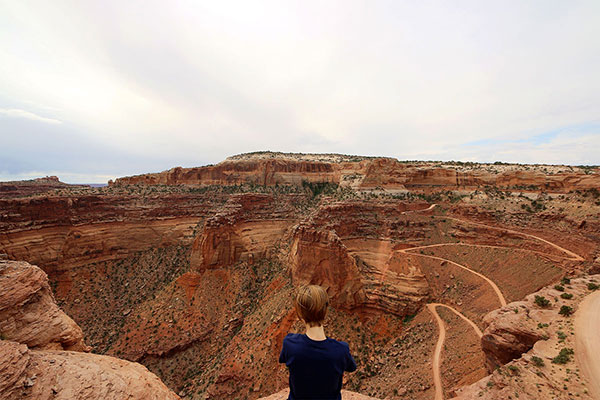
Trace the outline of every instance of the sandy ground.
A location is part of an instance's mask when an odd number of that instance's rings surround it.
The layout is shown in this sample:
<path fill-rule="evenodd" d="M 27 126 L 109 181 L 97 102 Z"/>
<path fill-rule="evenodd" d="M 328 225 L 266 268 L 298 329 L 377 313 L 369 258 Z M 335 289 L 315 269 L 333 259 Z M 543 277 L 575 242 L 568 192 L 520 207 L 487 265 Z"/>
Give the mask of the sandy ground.
<path fill-rule="evenodd" d="M 588 382 L 588 388 L 591 395 L 595 398 L 600 399 L 600 291 L 597 291 L 586 297 L 580 305 L 576 314 L 575 325 L 576 349 L 576 359 L 584 375 Z"/>

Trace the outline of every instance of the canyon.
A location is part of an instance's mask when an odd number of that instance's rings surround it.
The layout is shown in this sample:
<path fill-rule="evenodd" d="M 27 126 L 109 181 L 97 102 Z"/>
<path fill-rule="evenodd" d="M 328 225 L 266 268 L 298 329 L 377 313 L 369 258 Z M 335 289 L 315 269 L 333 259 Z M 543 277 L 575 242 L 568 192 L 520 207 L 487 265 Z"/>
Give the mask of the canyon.
<path fill-rule="evenodd" d="M 345 398 L 371 399 L 528 398 L 590 398 L 590 367 L 572 367 L 585 352 L 582 339 L 577 346 L 574 318 L 557 313 L 564 304 L 574 313 L 595 287 L 600 271 L 600 169 L 591 167 L 427 162 L 329 154 L 290 154 L 262 152 L 234 156 L 214 166 L 172 169 L 158 173 L 119 178 L 105 187 L 66 185 L 54 179 L 0 184 L 0 253 L 5 258 L 0 276 L 0 329 L 3 359 L 0 375 L 14 367 L 12 382 L 27 382 L 26 366 L 60 365 L 55 374 L 69 376 L 70 365 L 98 365 L 90 377 L 105 370 L 150 382 L 164 398 L 201 399 L 286 399 L 287 371 L 277 360 L 284 335 L 303 330 L 291 303 L 296 289 L 305 283 L 325 286 L 331 299 L 325 329 L 328 336 L 348 342 L 359 369 L 344 378 Z M 37 380 L 25 395 L 36 398 L 31 390 L 77 389 L 81 383 L 65 378 L 63 389 L 36 371 Z M 574 360 L 564 365 L 551 362 L 561 347 L 575 349 Z M 536 301 L 540 296 L 550 302 L 542 308 Z"/>

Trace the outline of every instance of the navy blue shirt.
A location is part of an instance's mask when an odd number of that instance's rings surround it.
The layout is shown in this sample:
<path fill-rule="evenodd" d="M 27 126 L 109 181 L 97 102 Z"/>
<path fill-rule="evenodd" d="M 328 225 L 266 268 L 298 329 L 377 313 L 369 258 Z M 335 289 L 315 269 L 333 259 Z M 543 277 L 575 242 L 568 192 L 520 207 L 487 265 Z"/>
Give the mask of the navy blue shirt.
<path fill-rule="evenodd" d="M 348 343 L 329 338 L 321 341 L 314 341 L 304 334 L 289 334 L 284 338 L 279 363 L 285 363 L 289 370 L 289 382 L 290 392 L 288 400 L 316 399 L 321 400 L 341 400 L 342 378 L 344 371 L 353 372 L 357 368 L 354 360 L 350 353 Z"/>

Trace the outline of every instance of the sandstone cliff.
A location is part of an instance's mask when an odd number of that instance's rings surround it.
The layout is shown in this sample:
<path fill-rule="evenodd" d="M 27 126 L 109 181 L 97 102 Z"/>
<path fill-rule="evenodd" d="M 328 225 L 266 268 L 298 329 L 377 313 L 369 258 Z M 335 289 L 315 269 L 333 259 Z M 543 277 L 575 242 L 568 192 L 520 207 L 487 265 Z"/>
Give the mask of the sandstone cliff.
<path fill-rule="evenodd" d="M 57 306 L 48 283 L 47 275 L 40 269 L 25 262 L 14 262 L 0 261 L 0 332 L 4 339 L 25 344 L 31 349 L 60 349 L 82 351 L 87 350 L 87 346 L 83 343 L 83 333 L 79 326 L 63 312 Z"/>
<path fill-rule="evenodd" d="M 480 164 L 478 169 L 469 169 L 460 164 L 424 162 L 401 162 L 393 158 L 337 157 L 330 156 L 281 154 L 270 157 L 258 154 L 230 158 L 216 165 L 190 168 L 177 167 L 163 172 L 119 178 L 108 184 L 118 186 L 135 184 L 158 185 L 234 185 L 245 184 L 268 185 L 299 185 L 303 182 L 328 182 L 358 189 L 416 190 L 423 189 L 440 189 L 451 190 L 492 186 L 501 189 L 515 189 L 566 193 L 571 190 L 582 190 L 600 187 L 600 173 L 566 167 L 555 172 L 542 166 L 523 166 L 517 165 L 503 166 Z"/>
<path fill-rule="evenodd" d="M 179 399 L 159 379 L 142 365 L 106 356 L 95 355 L 73 350 L 89 350 L 82 340 L 82 330 L 55 304 L 45 273 L 36 267 L 24 262 L 0 261 L 0 398 L 8 400 L 17 399 L 111 399 L 118 400 L 126 398 L 137 399 Z"/>
<path fill-rule="evenodd" d="M 289 256 L 292 280 L 295 285 L 308 284 L 318 284 L 327 288 L 333 304 L 349 310 L 372 310 L 399 315 L 414 314 L 422 305 L 429 292 L 429 286 L 424 274 L 416 269 L 403 268 L 393 256 L 394 242 L 388 239 L 390 236 L 399 237 L 403 236 L 402 228 L 407 222 L 405 213 L 409 206 L 402 202 L 381 203 L 374 209 L 363 202 L 346 202 L 337 203 L 321 209 L 308 220 L 297 226 L 294 230 Z M 419 235 L 418 228 L 410 235 Z M 418 202 L 410 207 L 419 207 Z"/>

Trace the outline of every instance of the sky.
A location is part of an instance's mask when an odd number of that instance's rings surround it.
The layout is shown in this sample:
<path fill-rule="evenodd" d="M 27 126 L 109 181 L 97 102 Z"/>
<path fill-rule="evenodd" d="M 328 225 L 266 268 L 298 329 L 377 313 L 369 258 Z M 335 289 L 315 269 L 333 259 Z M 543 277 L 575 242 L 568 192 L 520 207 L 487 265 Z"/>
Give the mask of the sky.
<path fill-rule="evenodd" d="M 56 175 L 68 183 L 100 183 L 121 176 L 218 163 L 230 155 L 261 150 L 313 153 L 336 153 L 395 157 L 402 160 L 439 160 L 600 165 L 600 1 L 398 1 L 168 1 L 60 1 L 0 0 L 0 181 Z"/>

